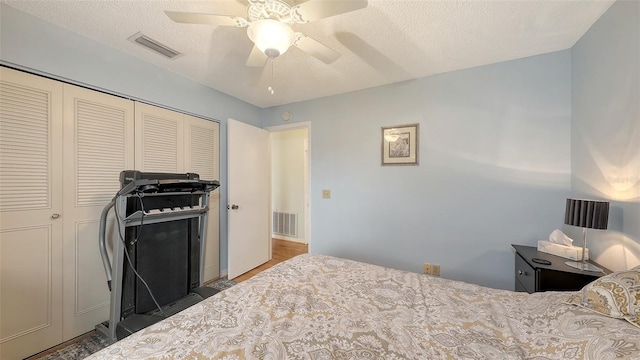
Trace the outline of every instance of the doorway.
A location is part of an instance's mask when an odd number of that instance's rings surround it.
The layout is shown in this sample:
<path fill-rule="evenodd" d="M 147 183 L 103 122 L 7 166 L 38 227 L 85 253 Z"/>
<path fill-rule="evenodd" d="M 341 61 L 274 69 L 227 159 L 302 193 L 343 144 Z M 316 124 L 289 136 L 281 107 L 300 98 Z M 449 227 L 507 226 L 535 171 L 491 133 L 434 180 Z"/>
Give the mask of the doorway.
<path fill-rule="evenodd" d="M 310 123 L 297 123 L 280 126 L 266 128 L 269 133 L 271 160 L 271 229 L 273 239 L 281 240 L 308 245 L 310 241 L 310 235 L 309 226 L 310 222 L 309 201 L 309 170 L 310 148 L 309 144 L 310 132 Z"/>

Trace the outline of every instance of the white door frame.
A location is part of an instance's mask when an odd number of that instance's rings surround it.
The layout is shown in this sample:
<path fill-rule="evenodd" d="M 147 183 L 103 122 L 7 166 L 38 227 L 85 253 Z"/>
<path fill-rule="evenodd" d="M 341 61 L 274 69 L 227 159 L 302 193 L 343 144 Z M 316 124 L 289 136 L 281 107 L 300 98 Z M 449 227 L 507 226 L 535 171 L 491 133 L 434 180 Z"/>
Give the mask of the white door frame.
<path fill-rule="evenodd" d="M 311 242 L 311 220 L 310 222 L 311 214 L 310 182 L 311 174 L 310 175 L 311 163 L 311 122 L 299 122 L 295 123 L 265 127 L 264 129 L 270 133 L 287 131 L 301 129 L 307 129 L 308 150 L 305 160 L 305 165 L 306 165 L 304 182 L 305 182 L 304 188 L 305 216 L 305 239 L 308 246 Z M 272 205 L 270 202 L 270 209 Z"/>

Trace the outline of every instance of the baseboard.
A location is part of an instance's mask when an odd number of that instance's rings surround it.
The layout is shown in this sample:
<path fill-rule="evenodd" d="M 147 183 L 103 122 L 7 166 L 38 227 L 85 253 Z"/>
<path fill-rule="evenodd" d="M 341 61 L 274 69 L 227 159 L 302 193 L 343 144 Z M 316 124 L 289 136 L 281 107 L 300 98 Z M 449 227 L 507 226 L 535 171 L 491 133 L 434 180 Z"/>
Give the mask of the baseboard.
<path fill-rule="evenodd" d="M 209 266 L 204 268 L 203 281 L 203 283 L 223 277 L 220 273 L 218 268 L 215 266 Z"/>

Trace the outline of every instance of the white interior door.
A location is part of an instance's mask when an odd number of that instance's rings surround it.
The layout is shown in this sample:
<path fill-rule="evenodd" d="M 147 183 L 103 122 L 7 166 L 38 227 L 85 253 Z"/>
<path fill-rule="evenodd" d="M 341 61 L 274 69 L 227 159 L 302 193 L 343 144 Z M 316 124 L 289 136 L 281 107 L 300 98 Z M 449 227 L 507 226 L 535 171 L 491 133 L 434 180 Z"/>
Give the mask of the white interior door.
<path fill-rule="evenodd" d="M 228 124 L 228 182 L 227 186 L 229 207 L 228 212 L 228 278 L 232 279 L 268 261 L 271 255 L 270 243 L 271 245 L 269 219 L 270 169 L 269 136 L 267 131 L 244 123 L 229 119 Z"/>
<path fill-rule="evenodd" d="M 66 84 L 64 88 L 64 188 L 64 212 L 63 222 L 64 248 L 64 306 L 63 337 L 69 339 L 91 330 L 99 323 L 108 319 L 110 295 L 106 282 L 106 277 L 98 246 L 100 216 L 104 207 L 120 188 L 119 175 L 122 170 L 131 169 L 134 165 L 134 106 L 133 101 Z M 107 223 L 106 238 L 112 240 L 115 224 L 112 210 Z"/>
<path fill-rule="evenodd" d="M 21 359 L 62 342 L 62 226 L 62 117 L 62 84 L 53 81 L 0 67 L 0 359 Z"/>

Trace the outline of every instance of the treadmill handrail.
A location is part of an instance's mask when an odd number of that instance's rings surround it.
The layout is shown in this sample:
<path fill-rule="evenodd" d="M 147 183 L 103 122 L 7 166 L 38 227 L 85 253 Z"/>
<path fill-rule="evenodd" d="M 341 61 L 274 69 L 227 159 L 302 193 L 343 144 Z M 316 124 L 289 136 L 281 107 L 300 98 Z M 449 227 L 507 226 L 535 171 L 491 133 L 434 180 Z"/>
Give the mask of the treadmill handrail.
<path fill-rule="evenodd" d="M 140 197 L 163 196 L 173 196 L 196 195 L 202 195 L 210 191 L 208 190 L 198 190 L 194 191 L 185 192 L 187 191 L 161 192 L 136 192 L 125 194 L 120 194 L 120 196 L 129 197 Z"/>
<path fill-rule="evenodd" d="M 106 221 L 109 210 L 115 205 L 115 197 L 103 208 L 100 219 L 99 238 L 99 248 L 103 264 L 107 279 L 107 284 L 110 291 L 111 291 L 112 270 L 110 260 L 108 256 L 105 239 L 106 233 Z"/>

